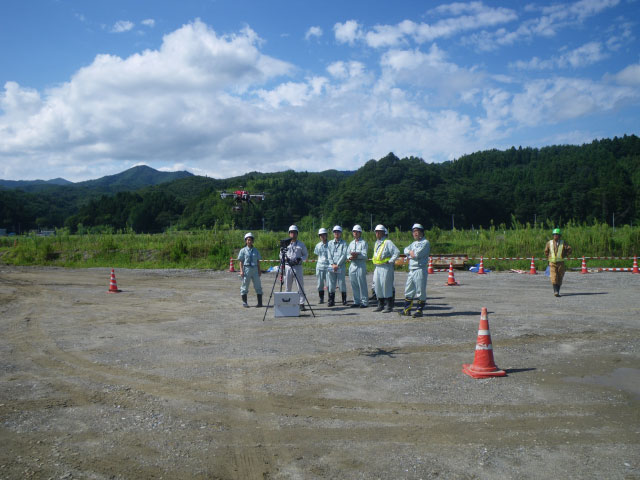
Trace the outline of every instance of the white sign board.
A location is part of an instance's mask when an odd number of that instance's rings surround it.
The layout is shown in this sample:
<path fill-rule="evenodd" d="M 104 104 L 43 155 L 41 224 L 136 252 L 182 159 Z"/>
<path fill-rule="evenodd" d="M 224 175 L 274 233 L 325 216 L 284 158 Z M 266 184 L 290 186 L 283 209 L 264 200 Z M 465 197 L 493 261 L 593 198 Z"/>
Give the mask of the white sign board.
<path fill-rule="evenodd" d="M 298 292 L 277 292 L 273 294 L 275 298 L 274 303 L 275 317 L 296 317 L 300 315 L 299 304 L 300 296 Z"/>

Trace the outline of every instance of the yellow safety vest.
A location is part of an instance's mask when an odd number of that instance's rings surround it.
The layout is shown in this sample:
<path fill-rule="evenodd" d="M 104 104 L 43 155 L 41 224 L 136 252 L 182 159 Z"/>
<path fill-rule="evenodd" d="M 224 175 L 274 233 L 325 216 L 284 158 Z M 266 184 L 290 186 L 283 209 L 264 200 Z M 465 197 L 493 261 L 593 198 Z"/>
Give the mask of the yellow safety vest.
<path fill-rule="evenodd" d="M 391 257 L 384 258 L 380 258 L 384 249 L 387 239 L 385 239 L 374 253 L 373 260 L 373 264 L 378 265 L 388 263 L 388 261 Z"/>
<path fill-rule="evenodd" d="M 563 254 L 564 252 L 564 248 L 563 240 L 558 241 L 557 254 L 554 250 L 553 240 L 549 240 L 549 248 L 550 252 L 549 257 L 549 262 L 552 263 L 564 262 Z"/>

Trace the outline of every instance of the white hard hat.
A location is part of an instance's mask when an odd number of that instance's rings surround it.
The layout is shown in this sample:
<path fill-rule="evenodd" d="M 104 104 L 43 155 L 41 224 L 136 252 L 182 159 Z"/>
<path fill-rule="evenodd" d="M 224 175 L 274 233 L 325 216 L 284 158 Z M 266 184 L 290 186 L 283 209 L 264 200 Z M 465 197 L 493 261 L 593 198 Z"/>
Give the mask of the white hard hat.
<path fill-rule="evenodd" d="M 298 227 L 295 225 L 291 225 L 288 230 L 289 232 L 294 231 L 298 232 Z"/>
<path fill-rule="evenodd" d="M 375 228 L 375 231 L 382 231 L 386 233 L 386 229 L 382 224 L 378 224 Z"/>
<path fill-rule="evenodd" d="M 361 226 L 356 224 L 353 228 L 352 231 L 355 231 L 362 232 L 362 228 Z"/>
<path fill-rule="evenodd" d="M 245 240 L 250 237 L 250 238 L 254 238 L 253 234 L 250 232 L 249 232 L 245 234 L 244 238 Z"/>
<path fill-rule="evenodd" d="M 332 230 L 333 232 L 338 231 L 342 232 L 342 227 L 338 225 L 335 225 Z"/>
<path fill-rule="evenodd" d="M 318 235 L 325 234 L 327 234 L 328 233 L 326 229 L 327 228 L 320 228 L 318 232 Z"/>
<path fill-rule="evenodd" d="M 413 225 L 412 230 L 417 229 L 423 230 L 424 232 L 424 228 L 421 224 L 417 223 Z"/>

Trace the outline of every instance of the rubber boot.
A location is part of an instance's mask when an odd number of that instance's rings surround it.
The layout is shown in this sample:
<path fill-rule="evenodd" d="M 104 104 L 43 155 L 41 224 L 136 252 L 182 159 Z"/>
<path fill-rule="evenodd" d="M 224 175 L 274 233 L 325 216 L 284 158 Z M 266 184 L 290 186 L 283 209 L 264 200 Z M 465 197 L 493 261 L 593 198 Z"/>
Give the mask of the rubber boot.
<path fill-rule="evenodd" d="M 379 298 L 378 301 L 378 306 L 374 311 L 378 312 L 382 312 L 384 308 L 385 304 L 385 299 L 383 298 Z"/>
<path fill-rule="evenodd" d="M 413 303 L 413 299 L 405 298 L 404 300 L 404 304 L 402 310 L 398 312 L 399 315 L 404 316 L 411 316 L 411 311 Z"/>
<path fill-rule="evenodd" d="M 426 304 L 426 301 L 420 301 L 419 299 L 416 312 L 413 315 L 413 317 L 422 317 L 423 315 L 423 310 Z"/>
<path fill-rule="evenodd" d="M 242 306 L 246 308 L 250 307 L 249 306 L 247 302 L 247 294 L 242 294 L 242 302 L 243 302 Z"/>
<path fill-rule="evenodd" d="M 324 302 L 324 290 L 322 290 L 318 292 L 320 301 L 318 302 L 321 304 L 325 303 Z"/>
<path fill-rule="evenodd" d="M 345 292 L 341 292 L 342 294 L 342 305 L 346 306 L 347 304 L 347 293 Z"/>
<path fill-rule="evenodd" d="M 554 284 L 553 285 L 554 294 L 557 298 L 558 297 L 560 296 L 559 292 L 559 288 L 558 285 Z"/>
<path fill-rule="evenodd" d="M 335 293 L 329 293 L 328 296 L 328 302 L 327 306 L 330 307 L 336 306 L 335 305 Z"/>
<path fill-rule="evenodd" d="M 388 299 L 387 297 L 385 304 L 386 308 L 384 309 L 383 313 L 389 313 L 393 312 L 394 305 L 393 298 L 394 297 L 389 297 Z"/>
<path fill-rule="evenodd" d="M 562 296 L 560 294 L 560 291 L 561 285 L 557 285 L 557 292 L 556 296 L 558 297 Z"/>
<path fill-rule="evenodd" d="M 258 308 L 263 307 L 262 298 L 262 294 L 257 294 L 257 298 L 258 302 L 256 306 Z"/>

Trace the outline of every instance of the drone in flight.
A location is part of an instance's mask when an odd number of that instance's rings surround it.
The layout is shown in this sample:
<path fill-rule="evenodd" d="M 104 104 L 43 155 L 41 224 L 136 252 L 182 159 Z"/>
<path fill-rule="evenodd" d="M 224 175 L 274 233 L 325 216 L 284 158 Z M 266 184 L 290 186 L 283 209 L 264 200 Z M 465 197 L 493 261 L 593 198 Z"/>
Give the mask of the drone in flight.
<path fill-rule="evenodd" d="M 247 191 L 243 190 L 238 190 L 231 192 L 221 192 L 220 195 L 221 199 L 225 199 L 230 198 L 234 199 L 235 205 L 231 208 L 235 211 L 241 211 L 243 203 L 247 203 L 252 204 L 254 200 L 263 201 L 266 196 L 264 193 L 256 194 L 252 194 Z"/>

